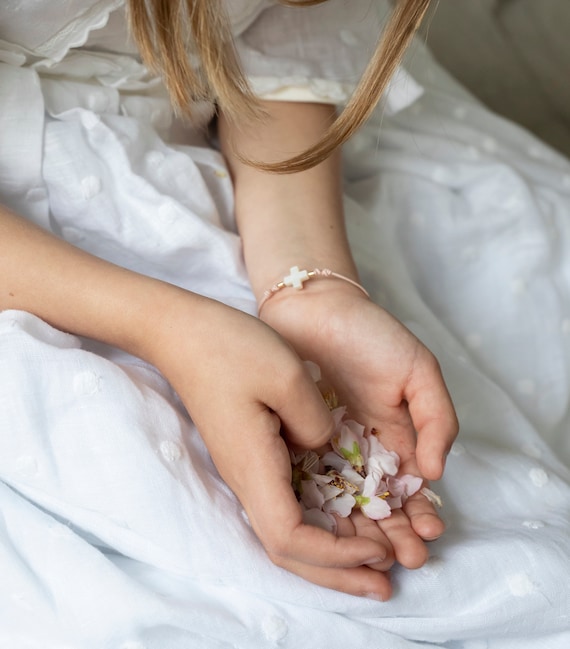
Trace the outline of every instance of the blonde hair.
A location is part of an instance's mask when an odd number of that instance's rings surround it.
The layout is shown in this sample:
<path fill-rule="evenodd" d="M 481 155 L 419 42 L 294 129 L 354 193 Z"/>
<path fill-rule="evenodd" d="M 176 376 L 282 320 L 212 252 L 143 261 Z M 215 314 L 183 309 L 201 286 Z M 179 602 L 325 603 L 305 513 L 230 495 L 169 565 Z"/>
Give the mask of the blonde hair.
<path fill-rule="evenodd" d="M 232 38 L 229 22 L 220 0 L 129 0 L 129 18 L 131 30 L 144 61 L 153 70 L 161 74 L 175 108 L 183 115 L 191 116 L 191 106 L 197 100 L 215 101 L 227 117 L 235 121 L 262 119 L 263 112 L 240 67 Z M 381 36 L 375 51 L 350 101 L 330 126 L 319 142 L 300 154 L 279 163 L 254 163 L 257 168 L 279 173 L 292 173 L 308 169 L 320 163 L 355 133 L 369 117 L 378 103 L 429 6 L 431 0 L 398 0 Z M 327 0 L 279 0 L 280 4 L 293 7 L 318 5 Z"/>

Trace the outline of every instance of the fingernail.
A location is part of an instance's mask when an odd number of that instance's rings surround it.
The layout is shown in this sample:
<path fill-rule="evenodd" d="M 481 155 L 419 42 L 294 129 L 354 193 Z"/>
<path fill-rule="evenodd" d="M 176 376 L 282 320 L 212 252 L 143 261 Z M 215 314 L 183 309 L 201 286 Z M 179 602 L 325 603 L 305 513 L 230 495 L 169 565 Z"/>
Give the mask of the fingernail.
<path fill-rule="evenodd" d="M 379 594 L 372 592 L 368 593 L 365 593 L 364 596 L 365 597 L 376 601 L 383 602 L 385 601 Z"/>
<path fill-rule="evenodd" d="M 386 558 L 386 555 L 379 557 L 378 556 L 366 561 L 365 564 L 367 565 L 371 565 L 384 562 Z"/>

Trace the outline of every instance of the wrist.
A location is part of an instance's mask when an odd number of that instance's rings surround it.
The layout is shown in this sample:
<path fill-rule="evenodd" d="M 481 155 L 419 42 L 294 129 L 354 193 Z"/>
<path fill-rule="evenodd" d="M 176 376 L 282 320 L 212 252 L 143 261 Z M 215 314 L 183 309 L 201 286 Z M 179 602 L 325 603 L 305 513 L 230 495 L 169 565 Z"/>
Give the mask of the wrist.
<path fill-rule="evenodd" d="M 296 293 L 304 290 L 315 282 L 322 283 L 323 280 L 336 282 L 336 288 L 343 288 L 339 282 L 344 283 L 344 288 L 350 287 L 359 291 L 361 295 L 370 298 L 368 291 L 356 280 L 356 273 L 353 273 L 353 277 L 339 273 L 328 268 L 301 269 L 297 266 L 293 266 L 287 275 L 264 291 L 258 302 L 258 310 L 260 314 L 267 303 L 279 294 L 283 292 L 291 292 Z M 323 289 L 313 289 L 313 291 L 325 290 L 330 290 L 326 287 Z M 332 283 L 329 289 L 333 289 Z"/>
<path fill-rule="evenodd" d="M 262 308 L 259 312 L 259 318 L 282 333 L 281 329 L 284 324 L 287 329 L 299 330 L 309 327 L 324 331 L 335 321 L 338 315 L 356 309 L 364 302 L 370 302 L 370 298 L 360 289 L 347 282 L 334 277 L 323 279 L 317 279 L 305 283 L 303 291 L 287 288 L 279 291 L 263 304 Z"/>

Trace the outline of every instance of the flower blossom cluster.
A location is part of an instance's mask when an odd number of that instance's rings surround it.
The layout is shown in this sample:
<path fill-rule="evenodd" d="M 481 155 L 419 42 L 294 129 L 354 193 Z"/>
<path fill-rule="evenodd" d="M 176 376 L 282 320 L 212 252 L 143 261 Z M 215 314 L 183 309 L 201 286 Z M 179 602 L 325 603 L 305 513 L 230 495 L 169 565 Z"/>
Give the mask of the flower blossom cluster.
<path fill-rule="evenodd" d="M 346 407 L 338 407 L 334 393 L 329 393 L 324 397 L 331 409 L 335 424 L 335 430 L 328 450 L 321 455 L 311 450 L 298 453 L 290 451 L 292 468 L 292 486 L 303 510 L 303 518 L 305 523 L 324 528 L 332 532 L 336 532 L 336 521 L 333 514 L 343 518 L 349 516 L 354 509 L 359 509 L 370 519 L 379 520 L 389 517 L 393 509 L 401 508 L 409 496 L 419 491 L 434 504 L 442 505 L 439 497 L 430 490 L 422 487 L 422 478 L 408 474 L 397 476 L 401 462 L 398 454 L 385 448 L 379 440 L 379 433 L 374 429 L 366 430 L 364 426 L 346 417 Z"/>

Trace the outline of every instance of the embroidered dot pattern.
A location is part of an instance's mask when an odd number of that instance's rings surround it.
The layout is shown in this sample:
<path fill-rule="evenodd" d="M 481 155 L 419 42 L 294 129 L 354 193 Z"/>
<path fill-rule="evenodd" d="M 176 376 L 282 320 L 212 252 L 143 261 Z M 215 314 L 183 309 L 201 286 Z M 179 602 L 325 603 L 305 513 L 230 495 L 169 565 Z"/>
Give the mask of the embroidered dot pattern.
<path fill-rule="evenodd" d="M 149 151 L 145 156 L 145 162 L 150 168 L 155 169 L 159 167 L 164 163 L 165 159 L 165 154 L 159 151 Z"/>
<path fill-rule="evenodd" d="M 481 145 L 484 150 L 488 153 L 493 153 L 497 151 L 498 147 L 497 142 L 494 138 L 488 136 L 483 138 Z"/>
<path fill-rule="evenodd" d="M 163 223 L 168 224 L 172 224 L 178 217 L 178 211 L 177 207 L 174 203 L 169 201 L 160 206 L 158 210 L 158 216 Z"/>
<path fill-rule="evenodd" d="M 535 467 L 529 471 L 529 476 L 532 483 L 537 487 L 541 488 L 545 486 L 549 481 L 548 475 L 545 470 L 541 468 Z"/>
<path fill-rule="evenodd" d="M 47 199 L 48 195 L 47 190 L 43 187 L 37 187 L 29 189 L 26 195 L 26 202 L 40 202 Z"/>
<path fill-rule="evenodd" d="M 440 166 L 436 166 L 432 172 L 432 179 L 437 183 L 446 183 L 448 176 L 447 172 L 445 167 Z"/>
<path fill-rule="evenodd" d="M 542 521 L 536 520 L 525 520 L 522 524 L 523 527 L 533 530 L 537 530 L 545 527 L 545 525 Z"/>
<path fill-rule="evenodd" d="M 533 145 L 528 148 L 528 155 L 533 158 L 538 159 L 542 158 L 543 156 L 543 150 L 537 145 Z"/>
<path fill-rule="evenodd" d="M 89 109 L 97 113 L 105 112 L 109 107 L 109 102 L 108 98 L 105 93 L 94 92 L 89 95 L 87 99 L 87 105 Z"/>
<path fill-rule="evenodd" d="M 276 615 L 272 615 L 265 618 L 262 623 L 262 631 L 265 638 L 270 642 L 277 643 L 283 640 L 288 635 L 288 626 L 286 621 L 282 618 Z"/>
<path fill-rule="evenodd" d="M 359 41 L 356 35 L 352 31 L 344 29 L 345 30 L 341 30 L 340 35 L 342 42 L 350 46 L 354 47 L 358 45 Z"/>
<path fill-rule="evenodd" d="M 84 112 L 81 116 L 81 121 L 83 125 L 87 130 L 91 130 L 98 126 L 101 122 L 100 117 L 90 112 Z"/>
<path fill-rule="evenodd" d="M 531 443 L 527 443 L 522 446 L 523 453 L 529 457 L 534 459 L 538 459 L 542 456 L 542 452 L 539 447 L 535 444 Z"/>
<path fill-rule="evenodd" d="M 453 109 L 453 114 L 456 119 L 461 120 L 465 119 L 467 115 L 467 111 L 466 107 L 462 106 L 458 106 Z"/>
<path fill-rule="evenodd" d="M 179 444 L 169 440 L 163 440 L 160 445 L 160 452 L 164 459 L 169 463 L 173 463 L 181 459 L 182 455 L 182 450 Z"/>
<path fill-rule="evenodd" d="M 81 396 L 89 396 L 98 393 L 101 389 L 102 381 L 102 377 L 93 371 L 85 370 L 75 375 L 73 381 L 73 389 L 76 395 Z"/>
<path fill-rule="evenodd" d="M 444 561 L 440 558 L 436 556 L 431 556 L 421 569 L 422 573 L 430 577 L 437 577 L 444 569 L 445 565 Z"/>
<path fill-rule="evenodd" d="M 81 183 L 81 187 L 83 195 L 86 200 L 90 200 L 100 193 L 102 186 L 102 182 L 100 178 L 94 175 L 90 175 L 82 179 Z"/>
<path fill-rule="evenodd" d="M 509 589 L 513 596 L 518 597 L 524 597 L 533 593 L 536 589 L 529 576 L 525 573 L 517 573 L 507 577 L 507 582 Z"/>

